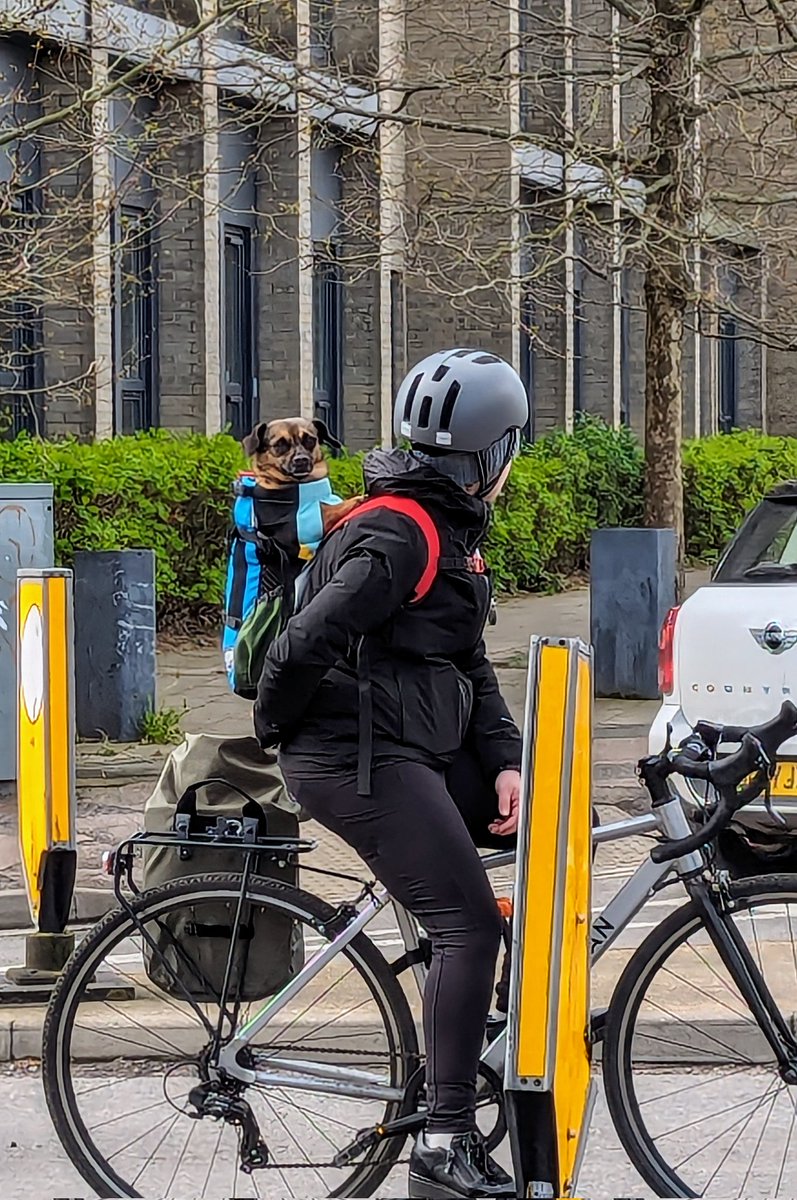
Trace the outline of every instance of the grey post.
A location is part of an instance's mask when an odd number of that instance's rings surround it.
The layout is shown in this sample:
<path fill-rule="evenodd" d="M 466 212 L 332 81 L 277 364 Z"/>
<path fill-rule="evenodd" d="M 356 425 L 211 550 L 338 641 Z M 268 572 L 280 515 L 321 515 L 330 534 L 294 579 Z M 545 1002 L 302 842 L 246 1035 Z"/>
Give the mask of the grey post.
<path fill-rule="evenodd" d="M 660 630 L 667 612 L 676 602 L 677 547 L 674 531 L 667 529 L 601 529 L 592 535 L 590 570 L 591 638 L 594 651 L 595 690 L 597 696 L 633 699 L 654 699 L 658 697 L 658 646 Z"/>
<path fill-rule="evenodd" d="M 76 719 L 78 736 L 86 738 L 107 737 L 113 741 L 130 742 L 138 739 L 143 714 L 155 705 L 156 649 L 155 561 L 154 551 L 144 549 L 103 552 L 78 552 L 75 557 L 75 659 Z"/>
<path fill-rule="evenodd" d="M 0 484 L 0 781 L 13 781 L 16 777 L 16 651 L 17 631 L 16 590 L 18 569 L 51 569 L 54 564 L 53 511 L 53 486 L 45 483 Z"/>

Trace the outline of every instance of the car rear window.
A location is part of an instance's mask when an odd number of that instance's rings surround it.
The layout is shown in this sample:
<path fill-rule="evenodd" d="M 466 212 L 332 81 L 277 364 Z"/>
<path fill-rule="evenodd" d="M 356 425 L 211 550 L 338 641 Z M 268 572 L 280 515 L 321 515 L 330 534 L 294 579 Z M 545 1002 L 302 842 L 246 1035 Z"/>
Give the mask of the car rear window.
<path fill-rule="evenodd" d="M 750 515 L 740 528 L 720 562 L 713 577 L 715 582 L 724 583 L 767 581 L 792 578 L 797 582 L 797 504 L 765 499 Z"/>

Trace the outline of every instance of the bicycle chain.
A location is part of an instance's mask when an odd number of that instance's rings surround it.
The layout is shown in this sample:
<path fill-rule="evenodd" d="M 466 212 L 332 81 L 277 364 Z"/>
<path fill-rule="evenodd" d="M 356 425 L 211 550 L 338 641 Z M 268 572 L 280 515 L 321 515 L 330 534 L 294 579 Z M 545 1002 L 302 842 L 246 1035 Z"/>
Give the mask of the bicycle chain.
<path fill-rule="evenodd" d="M 274 1163 L 270 1162 L 260 1169 L 267 1170 L 271 1169 L 282 1170 L 302 1169 L 319 1171 L 332 1169 L 337 1170 L 346 1169 L 338 1167 L 333 1163 L 312 1164 L 305 1162 Z M 410 1159 L 396 1160 L 393 1166 L 406 1166 L 410 1164 Z"/>
<path fill-rule="evenodd" d="M 321 1047 L 314 1043 L 308 1044 L 281 1043 L 273 1046 L 268 1053 L 277 1053 L 288 1050 L 315 1053 L 341 1054 L 349 1056 L 380 1058 L 388 1060 L 395 1059 L 414 1060 L 423 1057 L 417 1053 L 413 1054 L 403 1052 L 390 1055 L 386 1052 L 382 1054 L 371 1050 L 361 1050 L 337 1047 Z M 251 1051 L 253 1057 L 258 1057 L 258 1051 Z"/>
<path fill-rule="evenodd" d="M 295 1169 L 314 1170 L 341 1170 L 333 1162 L 316 1164 L 312 1164 L 306 1162 L 268 1162 L 263 1169 L 270 1170 L 291 1170 Z M 316 1045 L 304 1045 L 300 1043 L 279 1044 L 274 1050 L 320 1053 L 341 1053 L 340 1047 L 320 1047 Z M 348 1049 L 342 1052 L 350 1056 L 377 1058 L 381 1056 L 372 1051 L 364 1050 Z M 380 1057 L 389 1058 L 415 1059 L 419 1056 L 406 1053 L 389 1056 L 387 1054 Z M 410 1159 L 396 1160 L 394 1166 L 409 1166 Z M 258 1055 L 254 1051 L 251 1056 L 256 1059 Z"/>

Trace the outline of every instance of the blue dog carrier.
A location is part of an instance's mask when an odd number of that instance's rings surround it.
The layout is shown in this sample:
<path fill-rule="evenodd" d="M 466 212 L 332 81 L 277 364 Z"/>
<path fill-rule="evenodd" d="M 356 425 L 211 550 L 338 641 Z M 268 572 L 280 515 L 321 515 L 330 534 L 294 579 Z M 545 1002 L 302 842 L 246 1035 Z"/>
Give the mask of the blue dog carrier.
<path fill-rule="evenodd" d="M 328 479 L 270 489 L 261 488 L 251 474 L 241 474 L 234 484 L 233 528 L 231 532 L 227 570 L 222 647 L 226 672 L 232 691 L 245 698 L 254 699 L 268 647 L 284 626 L 292 611 L 295 581 L 305 562 L 311 558 L 323 537 L 324 527 L 321 506 L 342 503 L 333 492 Z"/>

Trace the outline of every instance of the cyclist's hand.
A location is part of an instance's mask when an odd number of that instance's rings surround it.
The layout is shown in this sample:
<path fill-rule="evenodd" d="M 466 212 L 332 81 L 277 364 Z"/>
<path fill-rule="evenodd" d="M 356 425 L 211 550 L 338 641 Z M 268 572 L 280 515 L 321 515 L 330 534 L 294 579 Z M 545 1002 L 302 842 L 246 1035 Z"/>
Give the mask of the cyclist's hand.
<path fill-rule="evenodd" d="M 498 801 L 498 805 L 500 817 L 489 826 L 490 833 L 500 836 L 508 836 L 517 833 L 520 798 L 520 786 L 521 780 L 519 770 L 505 770 L 498 775 L 495 785 Z"/>

